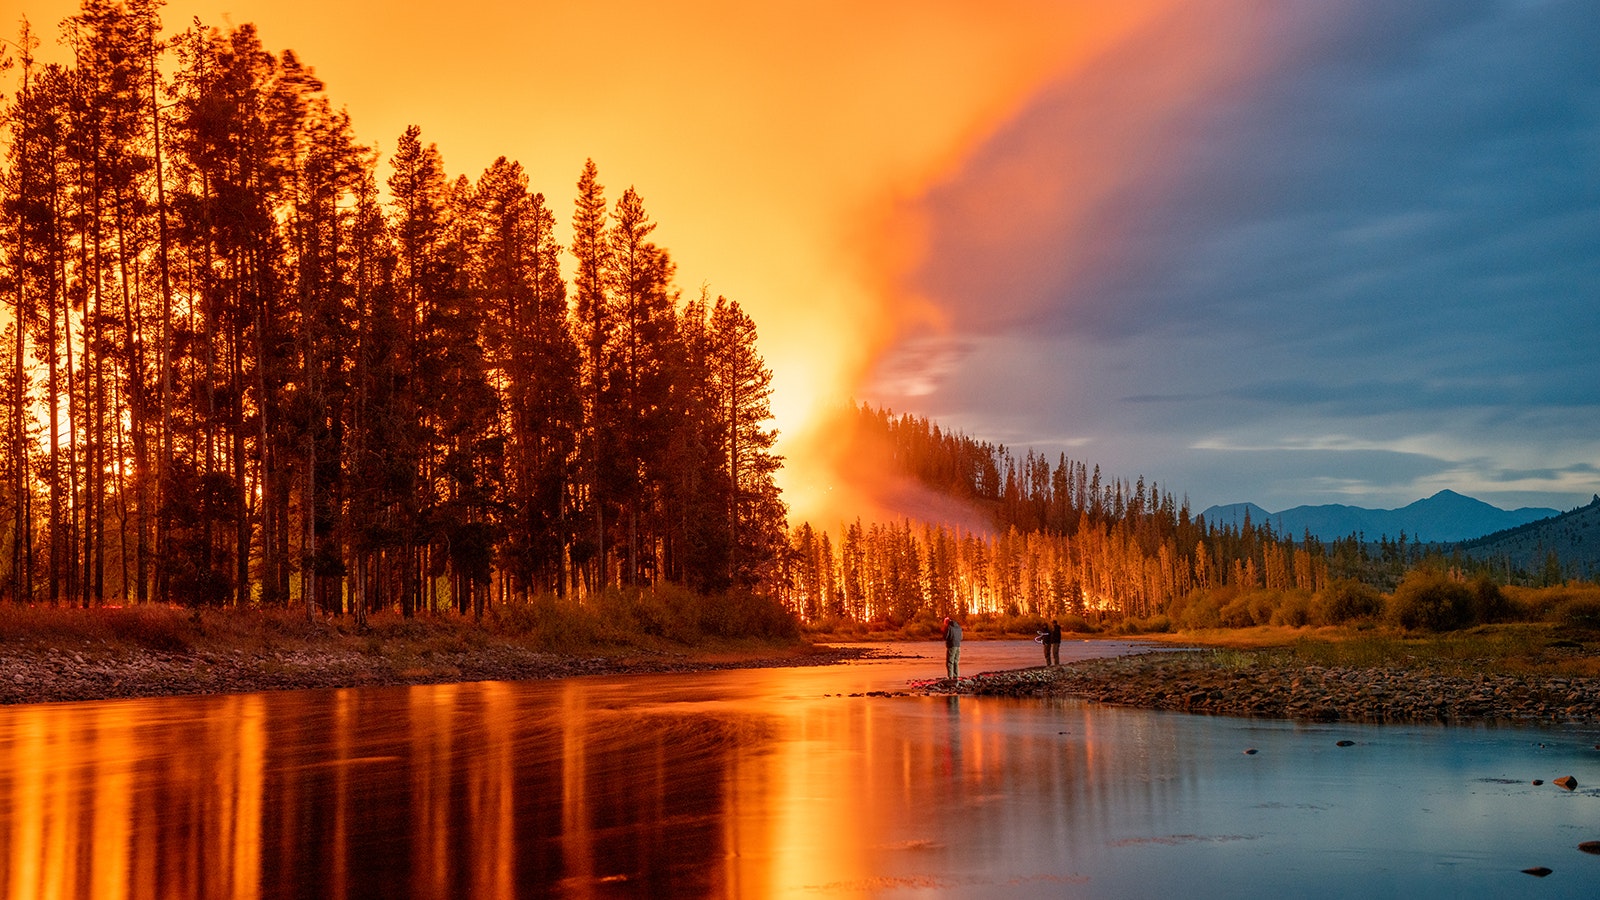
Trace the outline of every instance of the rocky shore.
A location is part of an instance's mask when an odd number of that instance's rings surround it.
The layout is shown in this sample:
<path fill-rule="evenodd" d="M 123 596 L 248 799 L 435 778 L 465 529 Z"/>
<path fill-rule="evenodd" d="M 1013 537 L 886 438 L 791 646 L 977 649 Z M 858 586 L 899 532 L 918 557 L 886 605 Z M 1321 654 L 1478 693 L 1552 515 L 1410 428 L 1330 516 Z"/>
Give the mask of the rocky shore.
<path fill-rule="evenodd" d="M 713 656 L 635 653 L 614 657 L 585 657 L 543 653 L 513 646 L 499 646 L 405 657 L 370 654 L 344 647 L 178 652 L 120 648 L 111 651 L 88 644 L 80 649 L 7 647 L 0 654 L 0 703 L 11 704 L 250 692 L 276 690 L 424 684 L 496 680 L 534 680 L 586 675 L 666 673 L 761 667 L 833 664 L 866 655 L 867 649 L 822 647 Z"/>
<path fill-rule="evenodd" d="M 1227 715 L 1322 721 L 1459 723 L 1493 720 L 1533 724 L 1600 723 L 1600 679 L 1541 675 L 1451 674 L 1423 667 L 1329 667 L 1276 665 L 1267 654 L 1199 650 L 1158 652 L 1051 667 L 984 673 L 954 681 L 942 680 L 924 685 L 923 691 L 980 695 L 1081 697 L 1092 701 L 1144 708 Z"/>

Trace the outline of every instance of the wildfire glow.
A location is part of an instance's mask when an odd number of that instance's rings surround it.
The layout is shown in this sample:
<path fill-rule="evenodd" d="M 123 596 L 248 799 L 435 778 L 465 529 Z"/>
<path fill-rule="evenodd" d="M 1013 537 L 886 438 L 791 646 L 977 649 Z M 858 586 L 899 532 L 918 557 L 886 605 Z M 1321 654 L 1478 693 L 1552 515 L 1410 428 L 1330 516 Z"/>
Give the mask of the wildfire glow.
<path fill-rule="evenodd" d="M 940 314 L 900 286 L 925 249 L 913 201 L 944 178 L 1044 87 L 1094 63 L 1158 21 L 1173 2 L 913 2 L 792 6 L 715 0 L 680 3 L 519 4 L 469 0 L 442 9 L 432 4 L 329 3 L 298 0 L 177 0 L 161 12 L 169 35 L 195 18 L 212 25 L 255 23 L 269 49 L 291 49 L 322 78 L 334 103 L 349 108 L 358 137 L 388 153 L 407 124 L 421 125 L 424 141 L 437 142 L 449 171 L 474 177 L 500 154 L 519 160 L 565 224 L 583 159 L 594 158 L 610 201 L 634 185 L 660 227 L 653 236 L 675 255 L 682 290 L 727 295 L 752 312 L 775 383 L 774 409 L 786 459 L 783 487 L 794 519 L 836 520 L 881 509 L 879 486 L 837 473 L 835 412 L 857 394 L 872 364 L 908 327 L 939 328 Z M 77 8 L 75 0 L 29 0 L 22 9 L 42 35 Z"/>

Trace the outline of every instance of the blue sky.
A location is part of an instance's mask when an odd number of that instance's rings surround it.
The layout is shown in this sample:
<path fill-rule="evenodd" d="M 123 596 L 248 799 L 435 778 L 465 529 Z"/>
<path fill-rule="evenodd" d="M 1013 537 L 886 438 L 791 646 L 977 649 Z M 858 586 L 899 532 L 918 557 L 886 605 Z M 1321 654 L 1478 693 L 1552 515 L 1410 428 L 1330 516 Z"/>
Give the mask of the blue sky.
<path fill-rule="evenodd" d="M 937 324 L 905 331 L 865 392 L 866 399 L 927 416 L 979 437 L 1097 463 L 1114 475 L 1151 477 L 1199 507 L 1248 499 L 1271 509 L 1331 502 L 1393 508 L 1448 487 L 1505 507 L 1582 505 L 1600 488 L 1600 19 L 1589 3 L 1452 0 L 1414 3 L 1200 3 L 1035 96 L 952 175 L 906 205 L 928 234 L 929 250 L 903 286 L 939 312 Z"/>

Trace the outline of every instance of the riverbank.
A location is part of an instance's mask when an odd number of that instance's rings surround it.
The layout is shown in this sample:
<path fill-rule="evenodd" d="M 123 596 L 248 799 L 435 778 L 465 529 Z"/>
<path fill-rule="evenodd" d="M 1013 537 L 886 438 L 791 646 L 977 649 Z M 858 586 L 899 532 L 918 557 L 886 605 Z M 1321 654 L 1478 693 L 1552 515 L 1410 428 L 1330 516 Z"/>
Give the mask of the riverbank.
<path fill-rule="evenodd" d="M 869 648 L 828 648 L 794 640 L 746 640 L 704 637 L 683 641 L 631 631 L 609 639 L 569 635 L 553 647 L 549 637 L 450 615 L 407 619 L 396 616 L 374 616 L 364 628 L 342 618 L 306 618 L 303 613 L 215 610 L 201 614 L 155 606 L 129 609 L 7 608 L 0 617 L 0 704 L 34 703 L 323 688 L 407 685 L 494 680 L 533 680 L 589 675 L 670 673 L 738 668 L 832 664 L 868 655 Z"/>
<path fill-rule="evenodd" d="M 1535 724 L 1600 724 L 1600 677 L 1569 672 L 1590 669 L 1595 652 L 1576 641 L 1567 646 L 1546 647 L 1547 665 L 1542 671 L 1498 659 L 1441 659 L 1397 658 L 1384 662 L 1324 665 L 1306 662 L 1299 652 L 1282 649 L 1175 649 L 1065 665 L 980 674 L 952 683 L 947 680 L 930 683 L 924 690 L 940 693 L 1016 696 L 1063 696 L 1141 708 L 1290 720 L 1433 723 L 1505 722 Z"/>
<path fill-rule="evenodd" d="M 98 653 L 94 648 L 7 652 L 0 659 L 0 704 L 35 703 L 326 688 L 410 685 L 482 681 L 551 679 L 587 675 L 650 674 L 841 663 L 867 654 L 866 648 L 759 648 L 625 654 L 617 656 L 570 656 L 502 646 L 401 658 L 370 656 L 344 648 L 290 649 L 268 651 L 172 652 L 133 650 L 114 654 Z"/>

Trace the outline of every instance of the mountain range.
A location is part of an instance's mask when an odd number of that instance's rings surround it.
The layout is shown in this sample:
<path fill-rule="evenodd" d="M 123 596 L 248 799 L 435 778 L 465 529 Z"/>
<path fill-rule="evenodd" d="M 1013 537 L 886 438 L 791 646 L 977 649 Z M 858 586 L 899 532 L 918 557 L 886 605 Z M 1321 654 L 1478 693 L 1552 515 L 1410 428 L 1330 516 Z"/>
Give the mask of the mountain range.
<path fill-rule="evenodd" d="M 1425 542 L 1457 542 L 1473 539 L 1559 515 L 1556 509 L 1528 507 L 1506 510 L 1450 490 L 1443 490 L 1430 497 L 1397 509 L 1374 509 L 1338 504 L 1304 505 L 1272 513 L 1253 503 L 1238 503 L 1212 506 L 1201 512 L 1208 524 L 1241 525 L 1247 513 L 1253 525 L 1270 524 L 1276 534 L 1298 538 L 1308 531 L 1324 542 L 1358 533 L 1371 542 L 1384 535 L 1395 540 L 1403 532 L 1409 540 Z"/>

